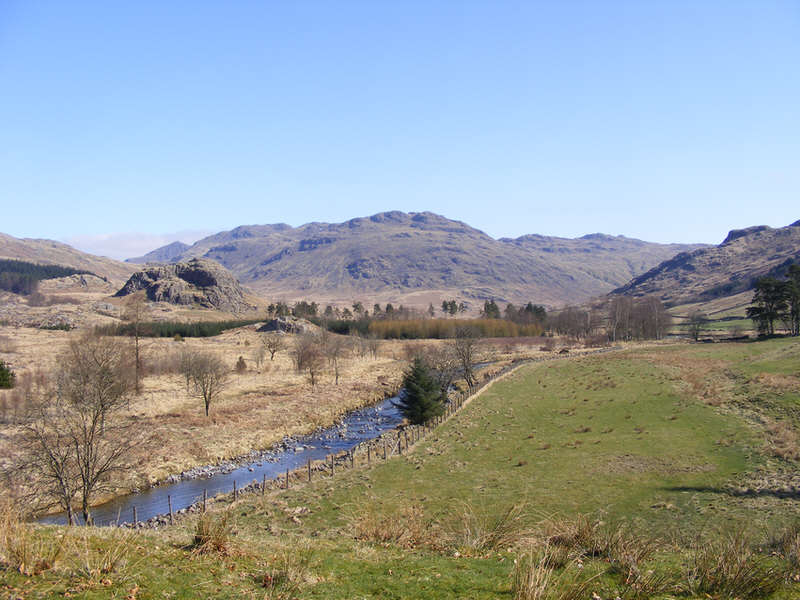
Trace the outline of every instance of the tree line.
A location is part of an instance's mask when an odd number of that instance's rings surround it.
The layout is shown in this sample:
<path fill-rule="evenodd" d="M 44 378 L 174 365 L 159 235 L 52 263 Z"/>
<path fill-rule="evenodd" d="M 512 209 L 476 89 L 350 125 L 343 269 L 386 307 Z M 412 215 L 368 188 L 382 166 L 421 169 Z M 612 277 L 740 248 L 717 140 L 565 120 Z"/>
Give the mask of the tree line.
<path fill-rule="evenodd" d="M 38 289 L 38 285 L 41 280 L 51 279 L 78 274 L 92 274 L 87 271 L 56 265 L 45 265 L 10 259 L 0 259 L 0 290 L 27 296 L 36 293 Z"/>
<path fill-rule="evenodd" d="M 585 307 L 569 306 L 548 317 L 548 327 L 552 333 L 582 339 L 595 338 L 598 342 L 603 341 L 616 342 L 649 339 L 663 339 L 672 324 L 672 319 L 662 302 L 654 296 L 635 298 L 624 296 L 617 296 L 600 305 Z"/>

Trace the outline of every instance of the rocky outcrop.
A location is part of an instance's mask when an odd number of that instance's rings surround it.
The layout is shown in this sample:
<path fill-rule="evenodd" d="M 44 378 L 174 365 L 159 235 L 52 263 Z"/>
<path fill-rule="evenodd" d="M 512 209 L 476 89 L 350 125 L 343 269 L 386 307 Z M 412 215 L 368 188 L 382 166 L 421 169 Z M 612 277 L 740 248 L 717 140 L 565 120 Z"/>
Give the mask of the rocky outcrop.
<path fill-rule="evenodd" d="M 308 329 L 307 325 L 296 318 L 292 317 L 279 317 L 269 321 L 256 331 L 263 332 L 279 332 L 295 334 L 300 334 L 305 333 Z"/>
<path fill-rule="evenodd" d="M 114 295 L 121 297 L 143 290 L 151 301 L 216 309 L 236 313 L 251 310 L 256 307 L 247 301 L 242 287 L 229 271 L 214 261 L 203 259 L 193 259 L 188 261 L 171 265 L 147 267 L 133 274 L 124 286 Z"/>

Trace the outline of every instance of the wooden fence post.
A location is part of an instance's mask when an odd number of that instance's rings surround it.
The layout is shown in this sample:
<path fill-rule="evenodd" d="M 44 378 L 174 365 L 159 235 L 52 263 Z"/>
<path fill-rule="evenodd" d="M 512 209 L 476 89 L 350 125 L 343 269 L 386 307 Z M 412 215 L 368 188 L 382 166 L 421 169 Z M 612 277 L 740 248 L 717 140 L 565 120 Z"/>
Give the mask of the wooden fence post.
<path fill-rule="evenodd" d="M 311 459 L 309 458 L 307 462 L 308 478 L 308 479 L 309 484 L 312 480 L 312 474 L 311 463 Z"/>
<path fill-rule="evenodd" d="M 350 449 L 349 454 L 351 466 L 351 469 L 354 468 L 354 451 Z"/>
<path fill-rule="evenodd" d="M 287 467 L 285 477 L 285 487 L 288 491 L 289 487 L 289 470 Z"/>
<path fill-rule="evenodd" d="M 335 459 L 333 454 L 331 454 L 331 475 L 332 477 L 335 476 Z"/>
<path fill-rule="evenodd" d="M 368 465 L 371 465 L 371 445 L 368 444 L 367 447 L 367 459 Z"/>
<path fill-rule="evenodd" d="M 233 500 L 236 501 L 238 496 L 237 489 L 237 484 L 235 479 L 233 482 Z"/>
<path fill-rule="evenodd" d="M 207 512 L 206 511 L 207 497 L 207 489 L 204 489 L 203 492 L 203 513 Z"/>
<path fill-rule="evenodd" d="M 138 522 L 137 513 L 137 509 L 135 505 L 133 507 L 133 522 L 134 526 L 136 526 Z"/>
<path fill-rule="evenodd" d="M 169 518 L 171 526 L 174 523 L 173 508 L 172 509 L 171 495 L 168 495 Z"/>
<path fill-rule="evenodd" d="M 264 472 L 262 479 L 261 493 L 262 497 L 264 496 L 266 487 L 266 475 Z"/>
<path fill-rule="evenodd" d="M 383 459 L 386 460 L 387 458 L 387 443 L 385 438 L 384 437 L 383 444 Z"/>

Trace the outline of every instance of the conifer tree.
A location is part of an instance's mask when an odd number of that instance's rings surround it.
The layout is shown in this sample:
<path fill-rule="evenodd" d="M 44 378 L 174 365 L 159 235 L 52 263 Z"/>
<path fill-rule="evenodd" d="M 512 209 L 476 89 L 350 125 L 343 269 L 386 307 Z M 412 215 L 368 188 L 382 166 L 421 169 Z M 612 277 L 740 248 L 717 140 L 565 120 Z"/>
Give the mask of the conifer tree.
<path fill-rule="evenodd" d="M 0 361 L 0 389 L 9 389 L 13 388 L 15 384 L 16 376 L 14 372 L 2 361 Z"/>
<path fill-rule="evenodd" d="M 408 419 L 412 424 L 422 424 L 434 417 L 441 415 L 444 410 L 443 393 L 438 382 L 431 372 L 425 361 L 418 356 L 404 376 L 403 389 L 395 406 L 399 408 L 404 417 Z"/>

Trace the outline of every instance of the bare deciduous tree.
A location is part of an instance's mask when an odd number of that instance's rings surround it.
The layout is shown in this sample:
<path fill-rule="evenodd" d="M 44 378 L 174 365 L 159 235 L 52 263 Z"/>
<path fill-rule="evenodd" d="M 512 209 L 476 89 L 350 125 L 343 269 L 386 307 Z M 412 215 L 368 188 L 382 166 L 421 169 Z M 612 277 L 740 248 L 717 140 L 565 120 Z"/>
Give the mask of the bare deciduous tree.
<path fill-rule="evenodd" d="M 216 400 L 225 388 L 228 382 L 229 370 L 222 360 L 212 353 L 187 351 L 182 359 L 182 366 L 188 385 L 190 393 L 203 400 L 205 415 L 209 416 L 210 405 Z"/>
<path fill-rule="evenodd" d="M 697 341 L 704 325 L 707 323 L 708 319 L 705 314 L 699 311 L 694 311 L 688 316 L 687 325 L 687 329 L 689 334 L 693 340 Z"/>
<path fill-rule="evenodd" d="M 148 307 L 146 295 L 144 291 L 139 291 L 129 296 L 125 303 L 125 307 L 121 318 L 132 325 L 132 329 L 134 341 L 134 352 L 135 358 L 134 362 L 135 372 L 135 390 L 138 395 L 140 392 L 140 383 L 142 366 L 140 352 L 140 338 L 144 334 L 145 320 L 148 314 Z"/>
<path fill-rule="evenodd" d="M 449 343 L 452 351 L 458 361 L 461 373 L 468 387 L 472 388 L 477 382 L 474 372 L 474 366 L 477 361 L 477 355 L 479 350 L 477 333 L 471 328 L 460 327 L 456 332 L 456 337 Z"/>
<path fill-rule="evenodd" d="M 332 368 L 334 372 L 335 384 L 338 385 L 340 376 L 340 372 L 341 360 L 345 354 L 348 348 L 348 340 L 342 336 L 338 335 L 328 335 L 325 341 L 323 350 L 329 364 Z"/>
<path fill-rule="evenodd" d="M 316 385 L 318 378 L 324 364 L 324 358 L 321 341 L 316 335 L 309 333 L 299 335 L 296 339 L 292 352 L 292 356 L 297 372 L 307 371 L 309 376 L 312 387 Z"/>
<path fill-rule="evenodd" d="M 285 348 L 285 342 L 282 334 L 276 333 L 274 334 L 266 335 L 261 339 L 263 347 L 269 352 L 271 361 L 273 361 L 275 354 Z"/>
<path fill-rule="evenodd" d="M 252 358 L 258 370 L 260 370 L 264 362 L 266 356 L 267 350 L 263 344 L 258 344 L 255 348 L 252 355 Z"/>
<path fill-rule="evenodd" d="M 75 522 L 74 503 L 78 501 L 85 524 L 92 524 L 91 505 L 98 494 L 113 489 L 112 475 L 127 469 L 126 458 L 137 441 L 131 427 L 121 423 L 120 414 L 134 388 L 133 370 L 125 346 L 110 338 L 91 335 L 73 341 L 60 361 L 60 370 L 52 381 L 36 380 L 27 391 L 29 414 L 23 427 L 22 446 L 18 471 L 24 474 L 29 499 L 39 508 L 59 506 L 66 511 L 71 524 Z"/>

